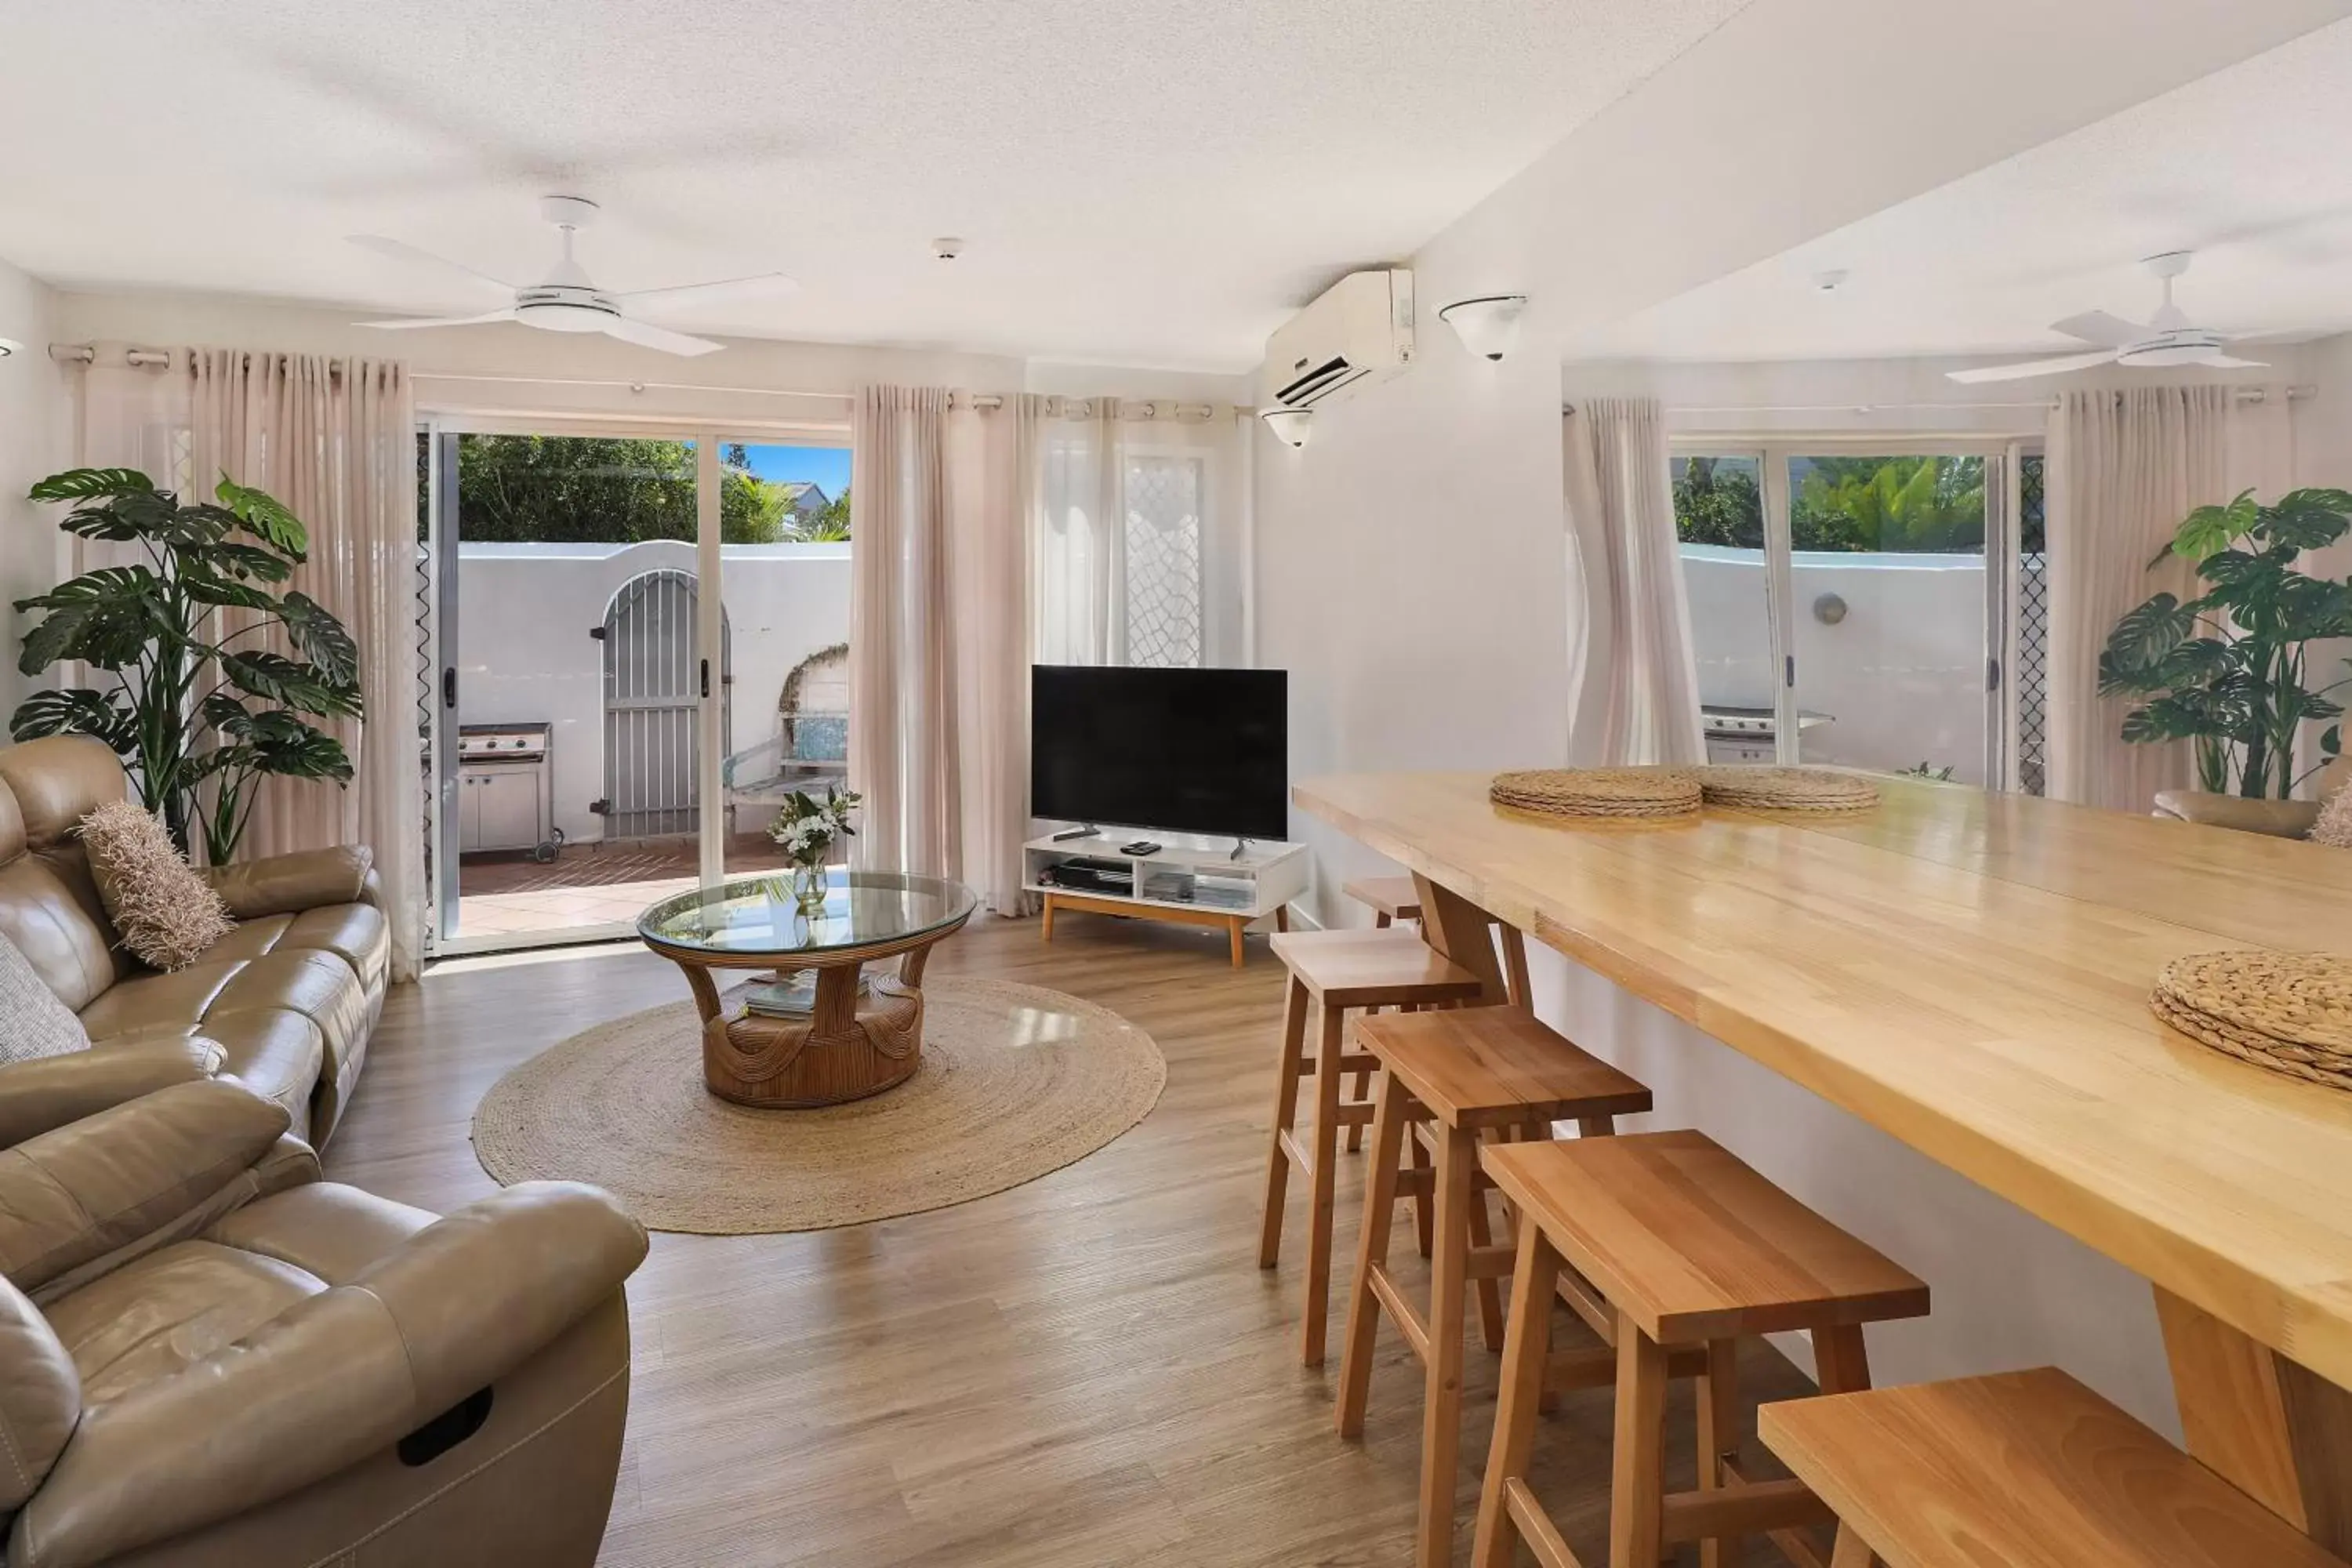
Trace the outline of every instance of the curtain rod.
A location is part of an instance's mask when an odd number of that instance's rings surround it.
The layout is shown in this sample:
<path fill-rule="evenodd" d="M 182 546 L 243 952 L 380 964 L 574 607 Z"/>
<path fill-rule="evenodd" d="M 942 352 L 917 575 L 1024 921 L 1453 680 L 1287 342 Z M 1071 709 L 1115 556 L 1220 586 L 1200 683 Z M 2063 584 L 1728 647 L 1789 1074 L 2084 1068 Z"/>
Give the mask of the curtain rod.
<path fill-rule="evenodd" d="M 1958 401 L 1919 402 L 1892 401 L 1802 405 L 1666 405 L 1663 411 L 1670 415 L 1790 414 L 1837 414 L 1862 415 L 1890 410 L 1967 411 L 1973 410 L 2057 409 L 2062 404 L 2058 397 L 2025 401 Z M 2266 401 L 2266 390 L 2258 386 L 2232 389 L 2235 401 L 2257 405 Z M 2295 385 L 2285 388 L 2284 395 L 2289 402 L 2316 397 L 2316 387 Z M 1563 412 L 1573 412 L 1575 405 L 1564 402 Z"/>

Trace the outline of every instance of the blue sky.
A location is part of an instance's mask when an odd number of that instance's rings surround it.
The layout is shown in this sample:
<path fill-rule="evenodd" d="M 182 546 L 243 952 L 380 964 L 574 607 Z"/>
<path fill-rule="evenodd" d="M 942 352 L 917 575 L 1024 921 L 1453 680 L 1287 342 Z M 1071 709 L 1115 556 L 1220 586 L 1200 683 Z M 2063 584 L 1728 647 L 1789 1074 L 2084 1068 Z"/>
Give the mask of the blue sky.
<path fill-rule="evenodd" d="M 762 479 L 778 482 L 802 480 L 816 482 L 828 498 L 837 497 L 850 482 L 851 452 L 846 448 L 783 445 L 745 445 L 751 470 Z"/>

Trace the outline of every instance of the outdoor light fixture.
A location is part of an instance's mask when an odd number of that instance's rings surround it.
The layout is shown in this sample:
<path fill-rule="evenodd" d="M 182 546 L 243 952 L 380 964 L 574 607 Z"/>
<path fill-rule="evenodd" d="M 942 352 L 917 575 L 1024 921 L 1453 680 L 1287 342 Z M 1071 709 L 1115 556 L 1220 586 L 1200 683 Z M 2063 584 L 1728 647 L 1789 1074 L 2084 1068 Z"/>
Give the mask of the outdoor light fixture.
<path fill-rule="evenodd" d="M 1466 349 L 1491 362 L 1499 362 L 1517 345 L 1519 321 L 1528 300 L 1526 296 L 1506 295 L 1465 299 L 1440 308 L 1437 316 L 1454 329 Z"/>
<path fill-rule="evenodd" d="M 1307 444 L 1311 427 L 1312 413 L 1308 409 L 1270 408 L 1261 412 L 1261 416 L 1270 431 L 1279 439 L 1295 448 L 1302 447 Z"/>

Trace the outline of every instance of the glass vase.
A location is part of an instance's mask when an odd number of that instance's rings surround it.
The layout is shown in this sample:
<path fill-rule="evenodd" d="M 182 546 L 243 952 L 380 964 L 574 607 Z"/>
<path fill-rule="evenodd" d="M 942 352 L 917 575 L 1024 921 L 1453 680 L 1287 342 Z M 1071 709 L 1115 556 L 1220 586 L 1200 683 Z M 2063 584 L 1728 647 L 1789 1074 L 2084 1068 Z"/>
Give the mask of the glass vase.
<path fill-rule="evenodd" d="M 790 879 L 796 908 L 803 917 L 813 921 L 824 915 L 829 883 L 826 868 L 821 864 L 795 864 L 791 867 Z"/>

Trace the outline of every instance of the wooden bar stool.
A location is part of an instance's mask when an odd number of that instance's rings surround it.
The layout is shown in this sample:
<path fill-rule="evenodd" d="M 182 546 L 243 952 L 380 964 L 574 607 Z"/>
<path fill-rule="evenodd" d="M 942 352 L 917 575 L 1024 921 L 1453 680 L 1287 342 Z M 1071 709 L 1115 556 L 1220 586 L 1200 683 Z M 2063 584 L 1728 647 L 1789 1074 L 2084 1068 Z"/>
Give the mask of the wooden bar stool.
<path fill-rule="evenodd" d="M 1816 1561 L 1799 1530 L 1831 1521 L 1828 1507 L 1799 1481 L 1748 1481 L 1736 1467 L 1737 1340 L 1777 1331 L 1811 1331 L 1822 1393 L 1843 1393 L 1869 1386 L 1862 1324 L 1925 1314 L 1928 1289 L 1915 1277 L 1810 1210 L 1701 1133 L 1686 1131 L 1486 1147 L 1481 1160 L 1500 1190 L 1519 1206 L 1518 1241 L 1495 1433 L 1482 1492 L 1474 1563 L 1480 1568 L 1507 1568 L 1521 1539 L 1548 1568 L 1571 1568 L 1576 1561 L 1525 1482 L 1549 1358 L 1552 1297 L 1564 1266 L 1573 1269 L 1616 1315 L 1616 1386 L 1610 1531 L 1610 1568 L 1655 1568 L 1665 1542 L 1698 1539 L 1705 1568 L 1725 1563 L 1728 1539 L 1765 1531 L 1798 1562 Z M 1706 1361 L 1697 1403 L 1699 1490 L 1663 1493 L 1662 1420 L 1672 1346 L 1703 1346 Z"/>
<path fill-rule="evenodd" d="M 1381 1064 L 1360 1241 L 1343 1353 L 1336 1423 L 1343 1438 L 1362 1436 L 1378 1323 L 1384 1310 L 1424 1364 L 1425 1388 L 1418 1560 L 1423 1568 L 1444 1568 L 1451 1563 L 1462 1397 L 1465 1285 L 1475 1281 L 1491 1348 L 1498 1348 L 1499 1309 L 1495 1280 L 1511 1267 L 1512 1247 L 1490 1245 L 1478 1159 L 1481 1135 L 1548 1140 L 1556 1121 L 1574 1119 L 1589 1136 L 1613 1133 L 1615 1117 L 1651 1110 L 1650 1090 L 1516 1007 L 1490 1007 L 1364 1018 L 1355 1040 Z M 1426 1318 L 1415 1311 L 1386 1267 L 1399 1188 L 1426 1174 L 1398 1170 L 1409 1122 L 1430 1122 L 1435 1134 L 1434 1248 L 1430 1307 Z"/>
<path fill-rule="evenodd" d="M 1386 929 L 1400 921 L 1419 921 L 1423 914 L 1418 889 L 1412 876 L 1362 879 L 1344 883 L 1344 895 L 1373 910 L 1375 929 Z"/>
<path fill-rule="evenodd" d="M 2084 1563 L 2114 1568 L 2345 1568 L 2344 1562 L 2156 1433 L 2055 1367 L 1769 1405 L 1759 1410 L 1759 1436 L 1838 1516 L 1833 1568 L 1868 1568 L 1874 1560 L 1894 1568 L 2053 1568 Z"/>
<path fill-rule="evenodd" d="M 1360 1100 L 1342 1101 L 1341 1072 L 1375 1066 L 1371 1058 L 1342 1051 L 1346 1011 L 1379 1006 L 1425 1006 L 1475 999 L 1485 990 L 1480 976 L 1455 965 L 1413 933 L 1398 931 L 1346 930 L 1280 933 L 1272 938 L 1272 949 L 1289 972 L 1268 1154 L 1259 1263 L 1273 1268 L 1278 1261 L 1289 1171 L 1294 1163 L 1311 1187 L 1301 1357 L 1309 1367 L 1323 1364 L 1328 1331 L 1328 1291 L 1339 1127 L 1367 1122 L 1372 1107 Z M 1310 1152 L 1297 1135 L 1297 1086 L 1302 1078 L 1313 1078 L 1316 1107 Z M 1312 1055 L 1303 1052 L 1309 1000 L 1320 1013 L 1317 1044 Z"/>

